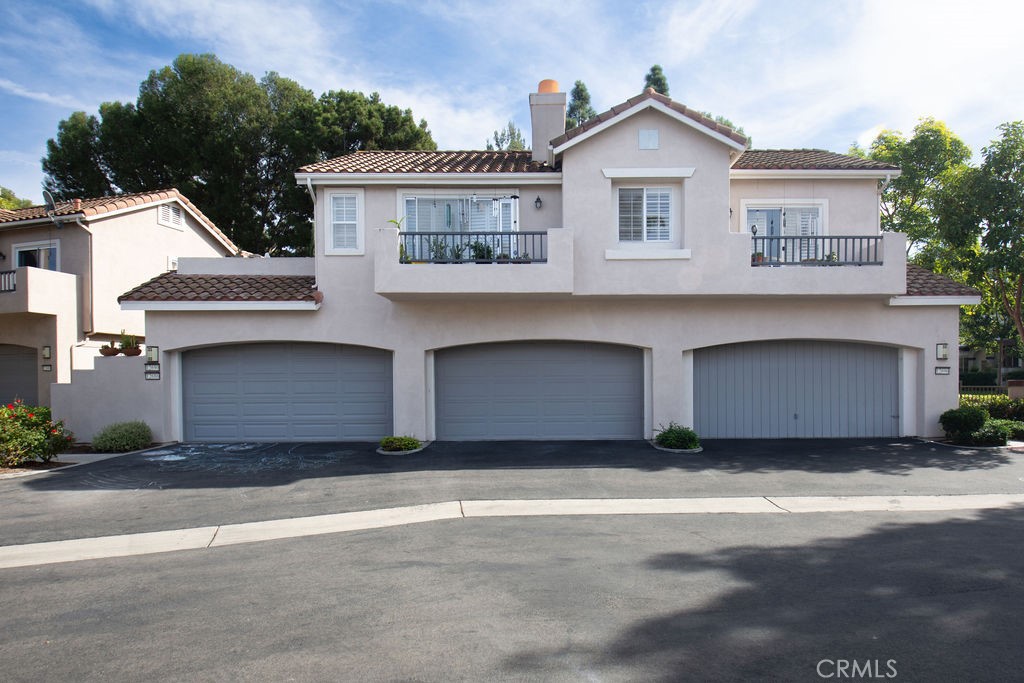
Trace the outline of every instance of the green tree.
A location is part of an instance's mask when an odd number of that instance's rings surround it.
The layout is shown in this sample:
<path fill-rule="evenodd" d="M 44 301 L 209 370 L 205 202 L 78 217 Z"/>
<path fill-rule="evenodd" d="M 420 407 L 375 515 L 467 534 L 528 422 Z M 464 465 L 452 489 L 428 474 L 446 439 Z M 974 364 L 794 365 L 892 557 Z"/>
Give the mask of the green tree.
<path fill-rule="evenodd" d="M 107 102 L 100 106 L 99 117 L 77 112 L 59 126 L 57 139 L 48 141 L 43 165 L 47 188 L 60 198 L 84 197 L 178 187 L 242 248 L 256 253 L 297 254 L 310 253 L 312 205 L 303 189 L 296 186 L 293 173 L 302 165 L 361 149 L 406 148 L 435 148 L 425 121 L 415 122 L 410 111 L 383 104 L 378 95 L 332 91 L 319 98 L 289 79 L 270 72 L 261 80 L 221 62 L 213 55 L 181 55 L 169 66 L 152 72 L 141 85 L 136 103 Z"/>
<path fill-rule="evenodd" d="M 592 106 L 589 92 L 586 86 L 581 80 L 576 80 L 571 92 L 566 114 L 565 131 L 580 125 L 589 119 L 594 118 L 597 114 Z"/>
<path fill-rule="evenodd" d="M 0 186 L 0 209 L 15 209 L 26 208 L 33 205 L 32 200 L 18 198 L 13 191 L 6 187 Z"/>
<path fill-rule="evenodd" d="M 650 68 L 649 72 L 645 75 L 644 84 L 644 89 L 649 88 L 653 88 L 656 92 L 669 97 L 669 88 L 667 79 L 660 65 L 656 64 Z"/>
<path fill-rule="evenodd" d="M 941 178 L 946 190 L 938 196 L 935 206 L 940 234 L 955 252 L 961 270 L 967 281 L 985 294 L 988 306 L 982 309 L 989 315 L 1004 316 L 1012 325 L 1018 345 L 1024 343 L 1024 316 L 1021 311 L 1024 294 L 1024 122 L 1018 121 L 1000 125 L 1001 137 L 983 149 L 983 163 L 979 168 L 965 166 L 948 169 Z M 999 335 L 997 319 L 991 331 Z"/>
<path fill-rule="evenodd" d="M 892 164 L 900 168 L 902 172 L 884 187 L 881 202 L 881 226 L 884 231 L 906 232 L 908 255 L 938 238 L 934 205 L 945 192 L 944 181 L 951 170 L 964 168 L 971 156 L 971 151 L 963 141 L 949 130 L 943 122 L 923 117 L 915 127 L 912 135 L 908 140 L 898 131 L 884 130 L 877 136 L 866 153 L 860 150 L 867 158 Z M 857 153 L 858 149 L 853 147 L 852 152 Z"/>
<path fill-rule="evenodd" d="M 498 150 L 521 151 L 527 149 L 524 137 L 521 130 L 510 120 L 505 128 L 499 131 L 494 131 L 493 138 L 493 143 L 487 140 L 486 147 L 487 150 Z"/>

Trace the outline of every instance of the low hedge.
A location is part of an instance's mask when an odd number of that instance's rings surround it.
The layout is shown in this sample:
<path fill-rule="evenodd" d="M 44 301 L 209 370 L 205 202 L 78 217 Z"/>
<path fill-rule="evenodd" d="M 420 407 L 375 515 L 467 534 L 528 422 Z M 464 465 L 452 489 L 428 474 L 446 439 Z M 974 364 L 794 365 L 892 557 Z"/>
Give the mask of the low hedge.
<path fill-rule="evenodd" d="M 964 435 L 954 441 L 965 445 L 984 446 L 1005 446 L 1011 434 L 1011 428 L 1005 425 L 1006 421 L 990 420 L 977 430 L 968 435 Z"/>
<path fill-rule="evenodd" d="M 152 442 L 152 433 L 150 427 L 143 421 L 129 421 L 109 425 L 96 434 L 92 441 L 92 449 L 97 452 L 114 453 L 133 451 L 148 447 Z"/>
<path fill-rule="evenodd" d="M 676 449 L 695 449 L 700 447 L 700 443 L 699 438 L 696 432 L 689 428 L 681 426 L 671 421 L 668 427 L 661 427 L 659 432 L 654 439 L 655 444 L 663 448 Z"/>
<path fill-rule="evenodd" d="M 415 450 L 422 447 L 422 442 L 413 437 L 407 436 L 390 436 L 383 438 L 380 442 L 379 447 L 385 451 L 397 452 L 404 451 Z"/>
<path fill-rule="evenodd" d="M 49 407 L 41 406 L 28 406 L 20 400 L 0 406 L 0 467 L 16 467 L 35 459 L 46 462 L 70 447 L 74 440 L 73 434 L 65 428 L 61 421 L 53 422 Z"/>
<path fill-rule="evenodd" d="M 960 383 L 965 386 L 995 386 L 997 377 L 996 372 L 984 371 L 978 371 L 976 372 L 965 372 L 960 374 Z"/>
<path fill-rule="evenodd" d="M 1024 421 L 1024 399 L 1011 399 L 1002 393 L 994 395 L 972 395 L 960 397 L 960 407 L 974 407 L 983 408 L 991 418 L 1004 419 L 1020 421 Z"/>
<path fill-rule="evenodd" d="M 947 436 L 955 440 L 960 440 L 982 428 L 990 416 L 984 407 L 965 406 L 959 408 L 948 410 L 941 415 L 939 421 Z"/>
<path fill-rule="evenodd" d="M 1011 439 L 1024 441 L 1024 421 L 997 419 L 990 419 L 987 424 L 996 424 L 1004 427 L 1009 430 L 1009 438 Z"/>

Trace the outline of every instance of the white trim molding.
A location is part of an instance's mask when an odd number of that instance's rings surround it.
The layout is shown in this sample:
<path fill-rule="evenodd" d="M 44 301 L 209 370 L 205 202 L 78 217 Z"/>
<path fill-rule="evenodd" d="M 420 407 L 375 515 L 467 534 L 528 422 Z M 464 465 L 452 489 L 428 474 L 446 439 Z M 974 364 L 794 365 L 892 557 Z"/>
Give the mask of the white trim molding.
<path fill-rule="evenodd" d="M 121 310 L 168 311 L 252 311 L 256 310 L 275 311 L 315 311 L 320 309 L 320 303 L 313 301 L 125 301 L 120 304 Z"/>
<path fill-rule="evenodd" d="M 980 296 L 896 296 L 889 299 L 889 306 L 951 306 L 974 305 L 980 304 L 981 300 Z"/>
<path fill-rule="evenodd" d="M 17 264 L 19 251 L 30 251 L 42 248 L 53 248 L 55 253 L 55 266 L 54 271 L 61 272 L 61 251 L 59 238 L 45 240 L 39 240 L 31 242 L 15 243 L 11 244 L 11 258 L 15 268 L 19 267 Z M 35 266 L 43 270 L 51 270 L 46 266 Z"/>
<path fill-rule="evenodd" d="M 365 217 L 364 190 L 360 188 L 340 188 L 335 191 L 325 191 L 324 196 L 324 205 L 322 213 L 322 228 L 324 256 L 361 256 L 365 254 Z M 334 243 L 333 218 L 333 198 L 341 196 L 350 196 L 355 198 L 355 247 L 336 247 Z"/>
<path fill-rule="evenodd" d="M 653 99 L 646 99 L 583 133 L 568 140 L 552 150 L 556 156 L 567 149 L 603 131 L 608 128 L 624 121 L 636 114 L 649 109 L 654 109 L 738 151 L 746 151 L 746 146 L 709 128 L 701 123 Z"/>
<path fill-rule="evenodd" d="M 829 235 L 829 200 L 825 198 L 785 198 L 769 197 L 763 198 L 753 197 L 740 199 L 739 226 L 739 232 L 743 234 L 750 234 L 746 218 L 749 209 L 774 208 L 785 210 L 789 208 L 815 207 L 819 208 L 821 225 L 819 235 L 824 236 Z"/>
<path fill-rule="evenodd" d="M 671 168 L 603 168 L 602 172 L 605 178 L 612 179 L 660 179 L 664 178 L 677 179 L 691 178 L 695 171 L 695 167 L 673 167 Z"/>

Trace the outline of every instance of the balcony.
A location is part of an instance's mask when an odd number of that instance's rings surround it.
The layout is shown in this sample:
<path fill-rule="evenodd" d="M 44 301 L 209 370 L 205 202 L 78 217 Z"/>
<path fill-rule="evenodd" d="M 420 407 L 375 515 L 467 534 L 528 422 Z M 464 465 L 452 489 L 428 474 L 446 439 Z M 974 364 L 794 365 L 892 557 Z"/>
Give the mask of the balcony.
<path fill-rule="evenodd" d="M 882 266 L 882 236 L 755 236 L 751 237 L 751 267 L 803 266 Z"/>
<path fill-rule="evenodd" d="M 573 288 L 573 232 L 563 227 L 546 232 L 401 232 L 393 228 L 381 228 L 378 233 L 375 257 L 375 293 L 394 299 L 429 296 L 436 297 L 479 295 L 571 295 Z"/>
<path fill-rule="evenodd" d="M 0 273 L 0 314 L 13 313 L 66 314 L 77 320 L 77 279 L 75 275 L 30 267 L 22 267 L 17 269 Z"/>

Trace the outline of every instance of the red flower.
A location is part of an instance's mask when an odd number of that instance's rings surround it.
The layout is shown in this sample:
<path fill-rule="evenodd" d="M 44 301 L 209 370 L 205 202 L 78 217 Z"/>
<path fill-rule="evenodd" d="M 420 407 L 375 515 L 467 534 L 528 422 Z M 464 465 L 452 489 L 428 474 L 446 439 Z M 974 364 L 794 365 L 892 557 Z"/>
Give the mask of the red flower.
<path fill-rule="evenodd" d="M 9 410 L 13 410 L 14 409 L 14 405 L 9 403 L 8 405 L 7 403 L 7 407 Z"/>
<path fill-rule="evenodd" d="M 27 417 L 32 418 L 34 417 L 34 415 L 33 413 L 29 413 L 28 412 Z"/>

